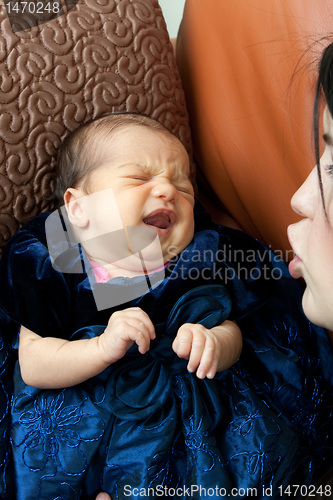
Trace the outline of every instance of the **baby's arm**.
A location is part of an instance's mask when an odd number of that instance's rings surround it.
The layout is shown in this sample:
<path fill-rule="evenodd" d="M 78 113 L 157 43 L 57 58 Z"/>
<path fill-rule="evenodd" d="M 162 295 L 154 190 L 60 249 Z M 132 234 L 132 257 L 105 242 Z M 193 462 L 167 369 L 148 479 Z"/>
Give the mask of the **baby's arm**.
<path fill-rule="evenodd" d="M 104 332 L 98 337 L 72 341 L 49 337 L 42 337 L 22 326 L 20 331 L 19 354 L 19 360 L 22 378 L 26 384 L 39 388 L 50 389 L 63 388 L 79 384 L 100 373 L 111 364 L 123 357 L 127 351 L 135 342 L 138 346 L 139 352 L 143 354 L 149 349 L 150 341 L 156 337 L 154 327 L 149 317 L 142 309 L 133 307 L 113 313 Z"/>
<path fill-rule="evenodd" d="M 232 366 L 238 359 L 240 355 L 242 347 L 242 335 L 240 330 L 236 323 L 227 320 L 220 325 L 209 330 L 199 324 L 192 324 L 188 323 L 181 326 L 173 343 L 173 349 L 179 357 L 189 360 L 187 368 L 191 372 L 197 371 L 196 374 L 198 378 L 213 378 L 218 371 L 222 371 Z"/>

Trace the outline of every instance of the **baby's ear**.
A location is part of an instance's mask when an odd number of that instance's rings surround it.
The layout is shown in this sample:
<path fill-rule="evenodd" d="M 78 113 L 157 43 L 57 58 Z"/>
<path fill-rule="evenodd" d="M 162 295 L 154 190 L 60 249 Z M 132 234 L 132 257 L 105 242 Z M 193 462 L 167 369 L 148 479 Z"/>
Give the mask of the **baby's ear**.
<path fill-rule="evenodd" d="M 69 221 L 72 225 L 80 228 L 84 228 L 88 225 L 89 221 L 85 208 L 85 204 L 83 203 L 83 199 L 86 195 L 82 190 L 73 188 L 68 188 L 65 193 L 64 198 L 65 205 Z"/>

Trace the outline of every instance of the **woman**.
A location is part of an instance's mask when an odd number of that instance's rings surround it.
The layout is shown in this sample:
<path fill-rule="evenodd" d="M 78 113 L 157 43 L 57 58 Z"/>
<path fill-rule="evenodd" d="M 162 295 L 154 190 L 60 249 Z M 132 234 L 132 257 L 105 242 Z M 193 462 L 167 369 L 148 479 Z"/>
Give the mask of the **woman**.
<path fill-rule="evenodd" d="M 288 227 L 288 238 L 295 253 L 295 257 L 289 266 L 289 271 L 294 278 L 303 277 L 306 285 L 302 300 L 303 309 L 307 317 L 314 323 L 326 328 L 332 344 L 333 344 L 333 264 L 332 260 L 333 240 L 333 78 L 333 42 L 324 51 L 320 61 L 314 108 L 314 130 L 316 161 L 316 166 L 303 184 L 294 195 L 291 201 L 292 209 L 304 218 L 301 221 Z M 322 498 L 333 483 L 333 469 L 320 481 L 320 485 L 316 487 L 316 498 Z M 325 144 L 325 149 L 320 159 L 319 150 L 319 126 L 320 112 L 322 103 L 326 104 L 323 115 L 323 137 Z"/>
<path fill-rule="evenodd" d="M 331 330 L 333 329 L 333 263 L 332 259 L 333 239 L 333 110 L 333 42 L 325 49 L 320 63 L 314 110 L 314 124 L 316 161 L 317 165 L 293 197 L 291 203 L 293 210 L 304 218 L 300 222 L 290 225 L 288 229 L 289 240 L 296 255 L 289 267 L 291 275 L 296 278 L 303 277 L 305 281 L 306 286 L 302 301 L 303 308 L 306 315 L 312 322 Z M 326 105 L 323 118 L 325 149 L 323 155 L 319 159 L 319 123 L 320 105 L 324 97 Z M 329 334 L 333 343 L 333 333 Z"/>
<path fill-rule="evenodd" d="M 314 122 L 316 161 L 317 165 L 304 183 L 294 195 L 291 202 L 293 210 L 304 218 L 301 221 L 288 227 L 288 236 L 295 253 L 295 257 L 289 266 L 290 273 L 295 278 L 302 277 L 305 281 L 306 285 L 302 301 L 303 308 L 307 317 L 313 322 L 328 329 L 330 338 L 333 344 L 333 261 L 332 257 L 333 243 L 333 43 L 325 49 L 320 63 L 314 110 Z M 332 489 L 329 485 L 333 483 L 333 472 L 321 480 L 319 485 L 305 488 L 312 499 L 316 493 L 318 498 L 330 497 Z M 320 107 L 323 97 L 326 102 L 326 107 L 324 113 L 324 131 L 325 151 L 319 160 L 319 123 Z M 111 497 L 103 493 L 98 496 L 96 500 L 107 500 Z M 305 491 L 304 487 L 302 491 L 303 499 Z M 294 496 L 295 490 L 289 492 Z"/>

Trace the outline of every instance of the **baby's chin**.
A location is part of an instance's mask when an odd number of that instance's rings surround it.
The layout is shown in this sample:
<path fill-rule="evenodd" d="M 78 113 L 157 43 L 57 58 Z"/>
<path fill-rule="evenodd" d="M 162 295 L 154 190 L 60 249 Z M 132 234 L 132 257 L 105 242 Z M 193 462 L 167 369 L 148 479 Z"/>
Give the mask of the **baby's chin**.
<path fill-rule="evenodd" d="M 193 234 L 188 234 L 181 237 L 177 237 L 172 240 L 169 238 L 168 244 L 164 244 L 161 241 L 161 244 L 163 255 L 164 262 L 167 263 L 168 262 L 178 255 L 184 250 L 185 250 L 192 240 L 193 238 Z"/>

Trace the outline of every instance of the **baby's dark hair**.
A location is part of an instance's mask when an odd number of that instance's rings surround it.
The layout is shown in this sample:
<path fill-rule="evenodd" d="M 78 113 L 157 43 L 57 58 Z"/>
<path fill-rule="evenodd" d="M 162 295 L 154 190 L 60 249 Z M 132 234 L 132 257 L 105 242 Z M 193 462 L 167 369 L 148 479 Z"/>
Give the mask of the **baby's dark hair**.
<path fill-rule="evenodd" d="M 314 144 L 315 148 L 315 156 L 319 180 L 320 190 L 323 203 L 325 210 L 325 206 L 322 181 L 320 166 L 320 154 L 319 131 L 320 127 L 319 124 L 320 120 L 322 99 L 324 98 L 325 102 L 332 117 L 333 117 L 333 42 L 327 46 L 323 52 L 319 63 L 318 74 L 315 96 L 313 115 Z"/>
<path fill-rule="evenodd" d="M 98 132 L 100 138 L 104 134 L 105 139 L 109 139 L 113 133 L 123 128 L 130 126 L 143 126 L 162 133 L 177 139 L 165 126 L 153 118 L 138 113 L 120 112 L 115 113 L 110 113 L 89 121 L 81 125 L 65 138 L 59 149 L 56 170 L 56 181 L 54 195 L 54 201 L 57 206 L 63 205 L 63 198 L 67 189 L 71 187 L 75 188 L 80 185 L 84 190 L 87 185 L 90 173 L 101 164 L 101 152 L 95 145 L 96 132 Z"/>

